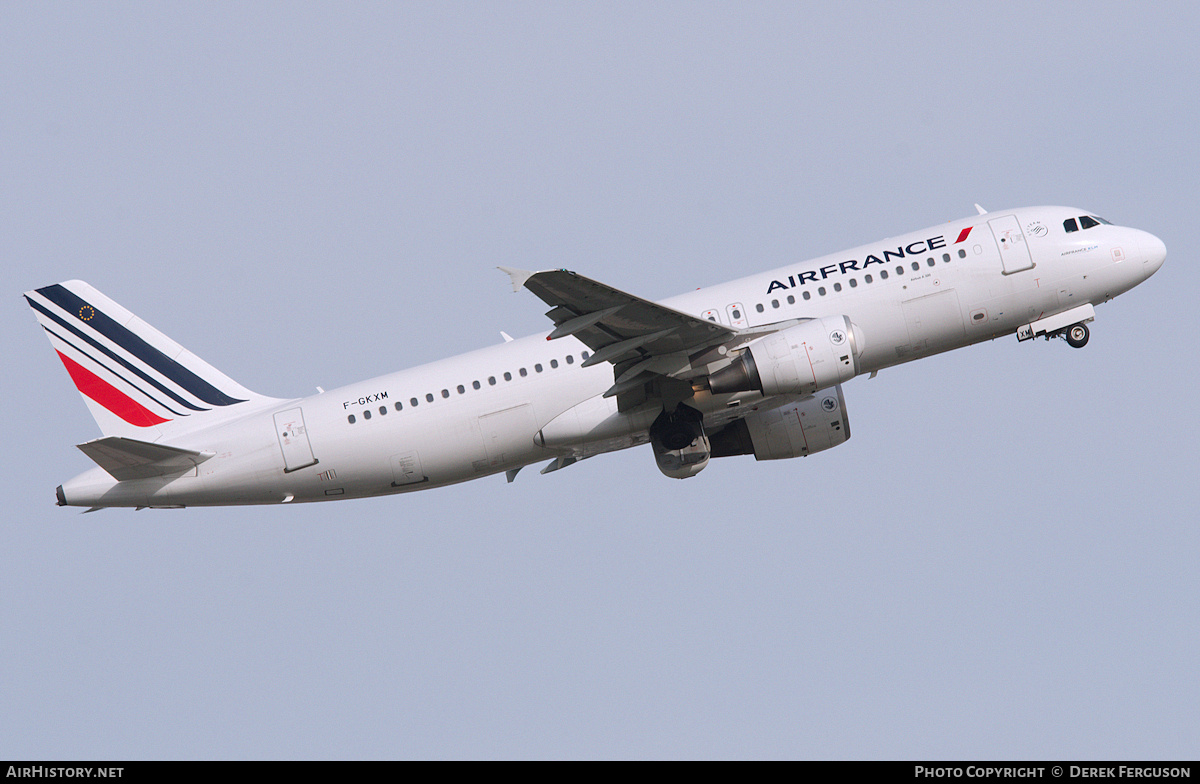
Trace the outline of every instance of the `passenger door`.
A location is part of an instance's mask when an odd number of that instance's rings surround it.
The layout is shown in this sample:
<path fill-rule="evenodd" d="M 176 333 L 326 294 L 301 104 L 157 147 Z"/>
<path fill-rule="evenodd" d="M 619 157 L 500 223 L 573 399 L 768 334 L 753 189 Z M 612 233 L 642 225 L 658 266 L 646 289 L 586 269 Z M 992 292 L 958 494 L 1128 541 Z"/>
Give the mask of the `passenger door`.
<path fill-rule="evenodd" d="M 1016 217 L 1011 215 L 989 220 L 989 224 L 999 249 L 1003 267 L 1003 274 L 1010 274 L 1032 268 L 1034 264 L 1029 248 Z"/>

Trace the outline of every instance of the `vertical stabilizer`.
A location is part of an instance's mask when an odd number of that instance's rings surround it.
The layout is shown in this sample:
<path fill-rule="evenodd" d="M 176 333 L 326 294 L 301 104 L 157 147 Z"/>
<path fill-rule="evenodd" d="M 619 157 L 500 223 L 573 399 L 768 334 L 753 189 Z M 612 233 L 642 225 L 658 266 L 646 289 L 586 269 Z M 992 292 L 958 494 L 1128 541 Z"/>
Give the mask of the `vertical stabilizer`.
<path fill-rule="evenodd" d="M 191 430 L 243 412 L 253 403 L 271 400 L 246 389 L 83 281 L 68 281 L 24 293 L 26 299 L 104 435 L 153 441 L 168 433 Z"/>

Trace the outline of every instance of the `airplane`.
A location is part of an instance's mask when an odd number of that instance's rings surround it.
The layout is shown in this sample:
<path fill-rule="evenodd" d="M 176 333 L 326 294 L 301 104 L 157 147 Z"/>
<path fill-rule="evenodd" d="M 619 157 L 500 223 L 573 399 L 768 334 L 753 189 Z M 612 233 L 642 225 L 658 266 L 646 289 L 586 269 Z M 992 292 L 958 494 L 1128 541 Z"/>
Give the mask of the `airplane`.
<path fill-rule="evenodd" d="M 156 508 L 313 502 L 406 493 L 503 473 L 510 483 L 524 466 L 545 462 L 542 473 L 552 473 L 599 454 L 649 444 L 661 473 L 673 478 L 693 478 L 713 459 L 746 454 L 765 461 L 806 456 L 843 444 L 851 435 L 842 384 L 857 376 L 1014 333 L 1019 341 L 1059 336 L 1076 349 L 1087 344 L 1095 307 L 1138 285 L 1163 266 L 1165 243 L 1145 231 L 1113 224 L 1087 211 L 1064 207 L 1034 207 L 991 213 L 976 205 L 977 215 L 652 303 L 566 269 L 531 272 L 504 267 L 516 292 L 525 289 L 548 305 L 549 331 L 497 345 L 299 399 L 269 398 L 246 389 L 83 281 L 72 280 L 26 292 L 24 296 L 99 426 L 102 437 L 77 445 L 98 466 L 55 488 L 59 506 Z"/>

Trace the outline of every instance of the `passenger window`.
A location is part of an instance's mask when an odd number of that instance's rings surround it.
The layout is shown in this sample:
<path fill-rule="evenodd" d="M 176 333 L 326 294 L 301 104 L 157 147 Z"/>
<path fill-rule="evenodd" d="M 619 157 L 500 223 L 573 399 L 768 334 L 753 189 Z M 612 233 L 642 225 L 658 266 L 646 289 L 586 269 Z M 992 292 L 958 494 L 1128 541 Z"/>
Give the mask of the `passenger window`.
<path fill-rule="evenodd" d="M 794 305 L 795 303 L 795 297 L 792 295 L 788 295 L 787 299 L 787 303 L 790 305 Z"/>
<path fill-rule="evenodd" d="M 434 395 L 431 393 L 427 393 L 425 397 L 428 403 L 429 401 L 430 403 L 434 401 Z"/>
<path fill-rule="evenodd" d="M 557 368 L 559 363 L 557 359 L 551 359 L 550 364 L 551 368 Z"/>
<path fill-rule="evenodd" d="M 810 292 L 806 290 L 806 291 L 802 292 L 803 299 L 807 301 L 811 298 L 811 294 Z"/>
<path fill-rule="evenodd" d="M 457 389 L 458 394 L 463 395 L 461 394 L 465 394 L 465 387 L 462 385 L 458 385 L 456 389 Z"/>
<path fill-rule="evenodd" d="M 895 271 L 898 276 L 904 274 L 904 267 L 899 265 L 898 264 Z"/>
<path fill-rule="evenodd" d="M 573 355 L 566 355 L 565 360 L 568 365 L 573 364 L 574 360 Z"/>
<path fill-rule="evenodd" d="M 842 290 L 842 286 L 840 282 L 836 282 L 833 287 L 835 292 L 839 292 Z"/>
<path fill-rule="evenodd" d="M 943 263 L 947 263 L 951 261 L 951 257 L 949 253 L 944 253 L 943 256 Z M 965 256 L 965 252 L 963 252 L 962 255 Z"/>
<path fill-rule="evenodd" d="M 1088 216 L 1080 216 L 1079 221 L 1081 229 L 1088 229 L 1100 225 L 1097 221 Z"/>
<path fill-rule="evenodd" d="M 589 358 L 590 354 L 586 351 L 581 352 L 581 358 L 585 360 Z"/>
<path fill-rule="evenodd" d="M 494 376 L 490 376 L 489 378 L 488 376 L 488 381 L 489 385 L 496 385 L 497 382 L 495 377 Z"/>
<path fill-rule="evenodd" d="M 527 372 L 526 368 L 520 368 L 519 371 L 519 375 L 522 377 L 527 377 Z"/>
<path fill-rule="evenodd" d="M 353 424 L 357 421 L 355 415 L 351 414 L 349 414 L 347 419 L 349 424 Z"/>
<path fill-rule="evenodd" d="M 819 287 L 818 290 L 818 294 L 822 296 L 826 296 L 826 289 L 823 287 Z"/>
<path fill-rule="evenodd" d="M 368 420 L 371 419 L 371 411 L 369 410 L 364 410 L 362 413 L 364 420 Z"/>
<path fill-rule="evenodd" d="M 441 391 L 441 395 L 444 399 L 449 398 L 450 394 L 448 389 L 444 389 L 442 390 Z"/>
<path fill-rule="evenodd" d="M 776 309 L 780 307 L 780 303 L 777 299 L 771 301 L 772 308 Z"/>
<path fill-rule="evenodd" d="M 873 278 L 871 274 L 866 274 L 864 279 L 867 284 L 871 284 L 873 282 Z"/>
<path fill-rule="evenodd" d="M 958 251 L 958 255 L 960 259 L 965 258 L 967 254 L 965 250 L 966 249 L 959 249 Z"/>
<path fill-rule="evenodd" d="M 381 406 L 380 405 L 379 410 L 380 415 L 385 415 L 389 412 L 386 406 Z"/>
<path fill-rule="evenodd" d="M 543 372 L 543 366 L 539 363 L 534 365 L 535 372 L 539 373 Z"/>
<path fill-rule="evenodd" d="M 733 312 L 733 318 L 736 319 L 741 319 L 742 317 L 740 310 L 735 308 Z"/>
<path fill-rule="evenodd" d="M 857 287 L 857 281 L 854 277 L 849 280 L 849 285 L 852 289 L 853 288 Z"/>
<path fill-rule="evenodd" d="M 889 274 L 887 270 L 881 270 L 880 273 L 880 277 L 882 280 L 886 280 L 888 278 Z"/>
<path fill-rule="evenodd" d="M 933 267 L 937 264 L 934 258 L 931 257 L 927 259 L 927 264 L 929 267 Z"/>
<path fill-rule="evenodd" d="M 911 264 L 913 271 L 919 271 L 919 263 L 915 261 Z"/>
<path fill-rule="evenodd" d="M 414 397 L 410 399 L 410 405 L 413 407 L 417 407 L 419 403 L 418 398 Z"/>
<path fill-rule="evenodd" d="M 1064 221 L 1063 225 L 1066 232 L 1070 233 L 1078 231 L 1078 227 L 1075 218 L 1071 218 Z"/>
<path fill-rule="evenodd" d="M 756 310 L 759 314 L 760 313 L 764 312 L 764 306 L 760 303 L 756 305 Z"/>
<path fill-rule="evenodd" d="M 398 401 L 397 401 L 394 406 L 396 411 L 398 412 L 402 410 L 403 406 L 402 402 Z"/>
<path fill-rule="evenodd" d="M 512 376 L 511 372 L 506 371 L 503 375 L 505 381 L 507 382 L 512 380 Z"/>
<path fill-rule="evenodd" d="M 481 383 L 477 380 L 476 380 L 472 382 L 472 388 L 475 390 L 479 390 L 481 387 Z"/>

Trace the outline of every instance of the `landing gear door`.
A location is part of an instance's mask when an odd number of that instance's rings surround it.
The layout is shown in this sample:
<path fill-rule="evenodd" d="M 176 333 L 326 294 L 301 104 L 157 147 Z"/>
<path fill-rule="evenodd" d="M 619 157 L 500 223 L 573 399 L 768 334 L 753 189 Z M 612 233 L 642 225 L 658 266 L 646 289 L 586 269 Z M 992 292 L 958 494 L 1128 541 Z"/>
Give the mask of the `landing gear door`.
<path fill-rule="evenodd" d="M 285 464 L 285 474 L 319 463 L 313 454 L 300 408 L 294 408 L 274 414 L 274 421 Z"/>
<path fill-rule="evenodd" d="M 1034 264 L 1029 248 L 1016 217 L 1011 215 L 993 219 L 988 222 L 998 246 L 1003 267 L 1003 274 L 1009 274 L 1033 268 Z"/>

